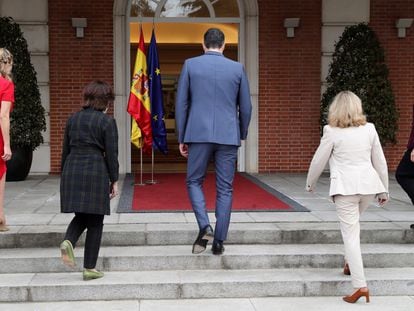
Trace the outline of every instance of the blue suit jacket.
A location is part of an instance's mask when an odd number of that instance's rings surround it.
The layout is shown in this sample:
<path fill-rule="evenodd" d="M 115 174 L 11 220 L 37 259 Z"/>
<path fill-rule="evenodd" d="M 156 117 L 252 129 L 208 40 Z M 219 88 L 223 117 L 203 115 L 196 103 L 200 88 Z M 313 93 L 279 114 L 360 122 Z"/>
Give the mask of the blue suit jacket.
<path fill-rule="evenodd" d="M 207 51 L 204 55 L 186 60 L 183 66 L 178 85 L 175 114 L 179 143 L 213 143 L 239 146 L 242 140 L 246 139 L 252 110 L 248 81 L 242 64 L 228 59 L 218 52 Z"/>

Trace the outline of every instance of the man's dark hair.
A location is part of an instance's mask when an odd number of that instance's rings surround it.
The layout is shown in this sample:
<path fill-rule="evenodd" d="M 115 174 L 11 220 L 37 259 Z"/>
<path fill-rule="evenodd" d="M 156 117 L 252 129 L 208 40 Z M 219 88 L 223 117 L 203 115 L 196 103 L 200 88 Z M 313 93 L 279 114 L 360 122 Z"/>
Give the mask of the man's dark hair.
<path fill-rule="evenodd" d="M 225 38 L 224 34 L 220 29 L 216 28 L 209 28 L 204 35 L 204 44 L 208 49 L 211 48 L 220 48 L 223 46 Z"/>
<path fill-rule="evenodd" d="M 110 85 L 103 81 L 96 80 L 87 85 L 84 89 L 83 92 L 84 103 L 82 107 L 87 108 L 89 107 L 99 111 L 104 111 L 114 100 L 114 94 Z"/>

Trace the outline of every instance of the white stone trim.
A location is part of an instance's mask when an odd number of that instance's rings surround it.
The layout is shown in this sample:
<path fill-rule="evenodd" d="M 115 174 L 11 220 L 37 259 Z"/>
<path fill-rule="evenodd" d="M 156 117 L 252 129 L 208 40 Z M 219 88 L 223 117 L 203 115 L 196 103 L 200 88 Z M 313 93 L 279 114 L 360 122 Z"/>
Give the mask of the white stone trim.
<path fill-rule="evenodd" d="M 370 0 L 323 0 L 322 5 L 322 23 L 325 24 L 329 23 L 333 24 L 342 25 L 352 23 L 368 22 L 370 17 Z"/>
<path fill-rule="evenodd" d="M 128 96 L 127 74 L 125 71 L 130 67 L 126 65 L 126 58 L 129 54 L 129 48 L 126 48 L 128 35 L 126 28 L 125 14 L 128 1 L 124 0 L 116 0 L 114 3 L 114 30 L 113 34 L 114 42 L 114 89 L 115 95 L 114 116 L 117 122 L 119 134 L 119 155 L 118 157 L 120 165 L 119 173 L 123 174 L 131 171 L 130 144 L 129 140 L 130 134 L 130 119 L 126 111 Z"/>
<path fill-rule="evenodd" d="M 345 1 L 341 0 L 322 0 L 322 17 L 321 40 L 322 41 L 321 48 L 321 84 L 325 83 L 334 50 L 335 41 L 336 43 L 342 34 L 345 27 L 362 22 L 368 23 L 370 19 L 370 0 L 349 0 Z M 325 88 L 325 86 L 321 88 L 321 93 Z"/>
<path fill-rule="evenodd" d="M 118 125 L 119 133 L 119 151 L 120 173 L 124 173 L 131 172 L 131 149 L 129 140 L 130 132 L 130 119 L 126 111 L 127 102 L 129 94 L 129 67 L 126 63 L 130 56 L 129 41 L 129 22 L 135 20 L 127 15 L 130 4 L 130 0 L 114 0 L 114 86 L 116 97 L 115 111 L 114 115 Z M 240 60 L 245 66 L 247 74 L 249 78 L 253 107 L 253 116 L 249 130 L 249 136 L 246 142 L 245 149 L 242 148 L 239 153 L 239 162 L 243 163 L 238 169 L 248 172 L 258 172 L 258 117 L 257 113 L 258 109 L 258 8 L 257 1 L 243 0 L 238 0 L 240 11 L 240 19 L 219 19 L 230 23 L 236 20 L 241 23 L 240 36 L 240 44 L 241 50 L 239 54 Z M 137 20 L 144 21 L 144 19 L 134 18 Z M 160 23 L 160 19 L 153 20 Z M 179 21 L 185 19 L 173 19 Z M 207 21 L 213 19 L 201 19 Z M 189 18 L 184 20 L 188 22 Z"/>
<path fill-rule="evenodd" d="M 28 44 L 28 48 L 31 55 L 31 61 L 36 71 L 42 106 L 45 108 L 45 114 L 47 126 L 46 131 L 42 133 L 45 142 L 37 148 L 33 154 L 33 160 L 30 173 L 39 173 L 44 174 L 50 172 L 50 160 L 51 156 L 50 151 L 50 118 L 49 114 L 50 110 L 49 75 L 49 39 L 48 16 L 48 0 L 30 0 L 30 5 L 28 5 L 27 0 L 0 0 L 0 16 L 11 16 L 19 25 Z"/>
<path fill-rule="evenodd" d="M 11 16 L 18 24 L 48 23 L 48 0 L 0 0 L 0 16 Z"/>

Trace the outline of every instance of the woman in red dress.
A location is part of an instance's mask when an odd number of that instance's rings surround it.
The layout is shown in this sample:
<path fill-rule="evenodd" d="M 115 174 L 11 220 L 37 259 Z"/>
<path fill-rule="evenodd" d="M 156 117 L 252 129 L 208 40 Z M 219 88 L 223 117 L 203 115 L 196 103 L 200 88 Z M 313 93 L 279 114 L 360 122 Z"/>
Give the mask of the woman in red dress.
<path fill-rule="evenodd" d="M 12 155 L 10 145 L 10 138 L 9 134 L 10 124 L 10 120 L 9 116 L 13 107 L 14 99 L 14 85 L 12 81 L 11 73 L 13 64 L 13 56 L 6 48 L 0 48 L 0 231 L 8 231 L 9 229 L 6 225 L 6 221 L 4 213 L 4 209 L 3 205 L 4 201 L 4 197 L 6 172 L 6 161 L 10 160 Z"/>

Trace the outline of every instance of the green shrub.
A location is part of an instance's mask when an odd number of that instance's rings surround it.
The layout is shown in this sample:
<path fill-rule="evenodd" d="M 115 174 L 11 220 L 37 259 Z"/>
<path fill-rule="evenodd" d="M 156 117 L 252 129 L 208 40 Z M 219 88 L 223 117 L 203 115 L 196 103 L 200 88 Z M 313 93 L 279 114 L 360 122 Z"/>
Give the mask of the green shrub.
<path fill-rule="evenodd" d="M 336 43 L 332 61 L 327 79 L 327 89 L 323 95 L 321 105 L 321 126 L 325 125 L 327 121 L 327 114 L 329 105 L 337 93 L 341 91 L 348 90 L 353 92 L 361 98 L 364 110 L 366 114 L 368 121 L 374 123 L 382 143 L 392 142 L 396 143 L 396 132 L 398 128 L 398 113 L 395 106 L 394 97 L 388 75 L 388 70 L 385 63 L 384 52 L 375 33 L 368 25 L 362 23 L 357 25 L 346 27 L 338 42 Z"/>
<path fill-rule="evenodd" d="M 36 73 L 30 59 L 27 43 L 20 29 L 19 25 L 14 22 L 12 18 L 8 17 L 0 17 L 0 47 L 4 47 L 12 53 L 14 58 L 13 75 L 13 80 L 15 84 L 15 99 L 14 108 L 10 116 L 11 127 L 10 132 L 11 147 L 14 148 L 18 147 L 29 148 L 34 151 L 43 141 L 42 132 L 46 130 L 45 111 L 41 103 L 39 89 L 37 83 Z"/>

